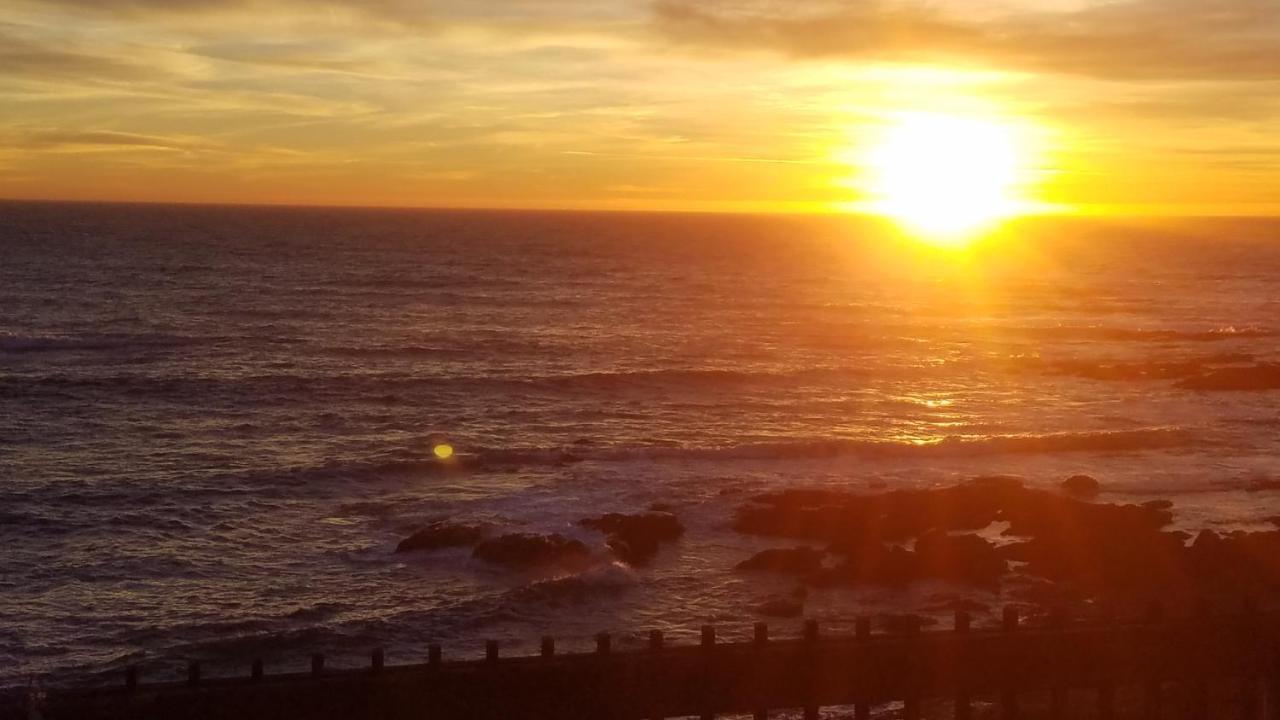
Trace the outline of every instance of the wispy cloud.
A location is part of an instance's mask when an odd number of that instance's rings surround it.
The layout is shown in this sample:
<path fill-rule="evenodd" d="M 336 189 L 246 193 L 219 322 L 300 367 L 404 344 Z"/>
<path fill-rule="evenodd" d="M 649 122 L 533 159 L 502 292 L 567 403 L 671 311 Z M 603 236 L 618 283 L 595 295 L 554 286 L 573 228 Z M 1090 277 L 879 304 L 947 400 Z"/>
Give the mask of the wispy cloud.
<path fill-rule="evenodd" d="M 835 2 L 831 0 L 800 0 L 785 3 L 755 0 L 655 0 L 655 25 L 665 37 L 685 45 L 780 52 L 796 58 L 846 58 L 909 62 L 960 62 L 1036 71 L 1076 74 L 1113 79 L 1280 79 L 1280 4 L 1271 0 L 1135 0 L 1095 4 L 1067 12 L 1024 11 L 972 18 L 928 4 L 874 0 Z"/>

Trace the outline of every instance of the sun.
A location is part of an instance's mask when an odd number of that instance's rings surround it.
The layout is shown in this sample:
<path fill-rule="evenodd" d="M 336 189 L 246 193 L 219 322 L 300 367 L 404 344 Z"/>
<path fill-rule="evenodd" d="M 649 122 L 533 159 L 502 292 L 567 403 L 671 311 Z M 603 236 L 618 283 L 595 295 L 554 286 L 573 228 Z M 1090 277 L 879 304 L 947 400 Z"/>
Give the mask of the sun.
<path fill-rule="evenodd" d="M 868 211 L 892 218 L 921 240 L 940 246 L 965 246 L 1004 219 L 1025 213 L 1031 205 L 1025 197 L 1031 161 L 1029 145 L 1018 127 L 992 118 L 913 112 L 894 116 L 855 161 L 863 171 L 862 189 L 870 199 L 861 205 Z"/>

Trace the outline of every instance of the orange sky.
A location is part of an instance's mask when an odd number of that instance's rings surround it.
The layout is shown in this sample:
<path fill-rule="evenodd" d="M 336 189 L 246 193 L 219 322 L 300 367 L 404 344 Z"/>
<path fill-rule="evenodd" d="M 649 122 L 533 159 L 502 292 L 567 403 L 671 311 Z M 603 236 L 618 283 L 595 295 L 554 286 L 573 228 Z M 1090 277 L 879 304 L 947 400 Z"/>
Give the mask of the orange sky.
<path fill-rule="evenodd" d="M 6 0 L 0 25 L 0 197 L 417 206 L 567 207 L 617 209 L 824 211 L 857 205 L 865 192 L 857 147 L 900 112 L 961 113 L 1031 130 L 1041 147 L 1034 159 L 1034 200 L 1083 211 L 1280 213 L 1280 3 L 1275 0 L 931 0 L 365 0 L 264 1 L 246 0 Z"/>

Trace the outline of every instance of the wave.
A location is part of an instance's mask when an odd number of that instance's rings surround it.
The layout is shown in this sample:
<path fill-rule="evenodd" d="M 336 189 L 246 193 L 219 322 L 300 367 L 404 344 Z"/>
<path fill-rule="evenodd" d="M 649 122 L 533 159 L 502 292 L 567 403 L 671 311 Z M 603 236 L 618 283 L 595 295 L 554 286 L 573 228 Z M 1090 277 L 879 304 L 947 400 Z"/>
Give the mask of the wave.
<path fill-rule="evenodd" d="M 662 448 L 586 450 L 584 459 L 624 460 L 629 459 L 672 459 L 747 460 L 812 459 L 847 456 L 874 458 L 920 457 L 929 456 L 954 457 L 1006 454 L 1042 454 L 1072 452 L 1124 452 L 1192 446 L 1206 441 L 1190 429 L 1175 427 L 1156 427 L 1126 430 L 983 436 L 979 437 L 958 436 L 923 442 L 905 442 L 838 438 L 802 440 L 747 444 L 718 448 Z"/>
<path fill-rule="evenodd" d="M 87 392 L 101 392 L 112 397 L 127 396 L 132 401 L 145 397 L 239 401 L 242 397 L 257 402 L 266 394 L 314 400 L 321 397 L 355 401 L 391 402 L 399 400 L 402 394 L 431 391 L 476 393 L 522 391 L 575 392 L 590 390 L 610 392 L 644 389 L 746 386 L 790 386 L 797 382 L 853 380 L 868 375 L 868 370 L 853 368 L 804 368 L 796 369 L 742 370 L 709 369 L 627 370 L 528 376 L 480 375 L 447 375 L 423 376 L 405 372 L 330 374 L 283 373 L 222 377 L 194 377 L 163 374 L 110 374 L 82 376 L 59 374 L 17 378 L 0 377 L 0 390 L 15 397 L 37 398 Z"/>
<path fill-rule="evenodd" d="M 1102 326 L 1064 326 L 993 328 L 996 333 L 1002 332 L 1039 338 L 1139 342 L 1205 342 L 1274 337 L 1274 331 L 1255 325 L 1239 326 L 1230 325 L 1204 330 L 1146 329 Z"/>
<path fill-rule="evenodd" d="M 328 465 L 272 474 L 277 481 L 288 478 L 299 482 L 327 479 L 375 478 L 558 467 L 585 462 L 616 463 L 638 461 L 667 462 L 800 460 L 851 457 L 871 459 L 918 458 L 954 458 L 1008 454 L 1049 454 L 1078 452 L 1125 453 L 1209 445 L 1212 441 L 1189 427 L 1153 427 L 1123 430 L 1000 435 L 976 437 L 960 436 L 920 443 L 846 438 L 814 438 L 713 447 L 697 447 L 658 445 L 626 446 L 588 446 L 529 448 L 482 448 L 460 453 L 446 462 L 427 456 Z"/>
<path fill-rule="evenodd" d="M 81 351 L 147 350 L 177 347 L 207 342 L 205 339 L 161 334 L 95 334 L 73 335 L 37 335 L 1 334 L 0 339 L 0 354 L 12 354 Z"/>

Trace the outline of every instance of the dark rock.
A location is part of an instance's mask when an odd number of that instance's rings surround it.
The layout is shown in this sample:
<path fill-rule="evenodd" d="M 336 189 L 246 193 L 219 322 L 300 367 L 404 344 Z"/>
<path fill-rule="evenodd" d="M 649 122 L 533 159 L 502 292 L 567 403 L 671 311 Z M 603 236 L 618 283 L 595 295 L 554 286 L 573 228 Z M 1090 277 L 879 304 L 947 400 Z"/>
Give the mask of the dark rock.
<path fill-rule="evenodd" d="M 746 571 L 762 571 L 796 575 L 808 575 L 822 570 L 823 551 L 807 547 L 781 548 L 764 550 L 737 565 L 735 569 Z"/>
<path fill-rule="evenodd" d="M 789 598 L 772 598 L 761 603 L 756 609 L 757 614 L 767 617 L 786 618 L 800 617 L 804 610 L 804 605 L 802 601 Z"/>
<path fill-rule="evenodd" d="M 1203 532 L 1189 546 L 1190 534 L 1169 531 L 1172 503 L 1161 499 L 1138 505 L 1093 503 L 1054 491 L 1026 487 L 1013 478 L 982 478 L 952 487 L 865 495 L 826 490 L 794 490 L 755 497 L 738 510 L 734 526 L 741 532 L 825 542 L 838 561 L 824 566 L 813 550 L 767 552 L 744 563 L 746 569 L 775 569 L 794 573 L 806 584 L 819 587 L 869 584 L 899 587 L 923 580 L 939 580 L 986 588 L 1005 582 L 1030 603 L 1043 598 L 1043 607 L 1080 606 L 1089 600 L 1105 601 L 1109 606 L 1138 608 L 1157 597 L 1172 605 L 1189 598 L 1216 598 L 1226 604 L 1246 596 L 1263 597 L 1280 595 L 1280 531 L 1219 533 Z M 981 536 L 963 532 L 982 527 L 994 519 L 1009 523 L 1005 534 L 1019 541 L 998 548 Z M 1018 561 L 1017 573 L 1008 573 L 1009 561 Z"/>
<path fill-rule="evenodd" d="M 992 543 L 976 535 L 951 535 L 938 531 L 930 531 L 917 540 L 915 551 L 919 559 L 921 576 L 925 578 L 938 579 L 976 586 L 991 586 L 996 584 L 1007 571 L 1007 562 Z"/>
<path fill-rule="evenodd" d="M 484 536 L 483 529 L 476 526 L 443 522 L 437 522 L 414 533 L 400 542 L 395 549 L 396 553 L 424 550 L 433 550 L 451 547 L 471 546 L 479 542 Z"/>
<path fill-rule="evenodd" d="M 617 513 L 610 513 L 597 518 L 591 518 L 580 521 L 580 525 L 613 535 L 635 536 L 643 535 L 662 541 L 675 540 L 683 534 L 684 528 L 676 516 L 669 512 L 652 511 L 633 515 Z"/>
<path fill-rule="evenodd" d="M 670 513 L 674 509 L 672 504 L 664 502 L 654 502 L 648 508 L 648 510 L 654 512 L 665 512 Z"/>
<path fill-rule="evenodd" d="M 982 529 L 998 518 L 1001 508 L 1011 496 L 1026 491 L 1016 478 L 991 477 L 976 479 L 953 487 L 929 490 L 898 490 L 875 495 L 859 495 L 830 490 L 791 490 L 755 497 L 753 502 L 740 508 L 735 516 L 734 529 L 747 534 L 830 541 L 835 550 L 843 548 L 859 549 L 870 543 L 905 540 L 931 529 L 954 531 Z"/>
<path fill-rule="evenodd" d="M 677 539 L 683 534 L 684 528 L 676 516 L 668 512 L 651 511 L 644 513 L 631 515 L 616 513 L 610 513 L 600 517 L 584 519 L 578 524 L 607 534 L 607 543 L 617 556 L 632 565 L 647 563 L 657 553 L 660 543 Z"/>
<path fill-rule="evenodd" d="M 555 563 L 561 561 L 585 558 L 589 553 L 585 545 L 579 541 L 570 539 L 558 534 L 546 535 L 520 534 L 510 534 L 480 542 L 472 553 L 474 557 L 492 563 L 511 567 L 524 568 Z"/>
<path fill-rule="evenodd" d="M 617 558 L 632 566 L 640 566 L 648 564 L 658 552 L 660 544 L 652 538 L 640 537 L 625 538 L 617 535 L 607 537 L 606 544 Z"/>
<path fill-rule="evenodd" d="M 1079 474 L 1071 476 L 1064 480 L 1061 484 L 1061 488 L 1066 492 L 1072 495 L 1080 497 L 1095 497 L 1100 491 L 1100 483 L 1094 478 L 1088 475 Z"/>

